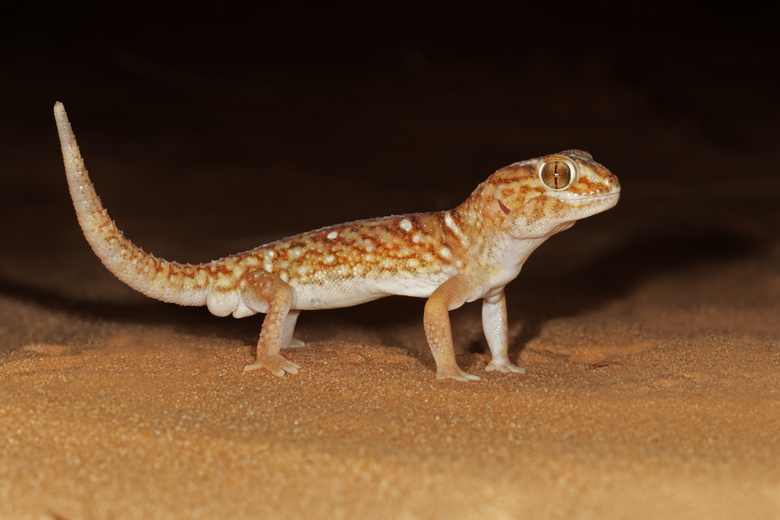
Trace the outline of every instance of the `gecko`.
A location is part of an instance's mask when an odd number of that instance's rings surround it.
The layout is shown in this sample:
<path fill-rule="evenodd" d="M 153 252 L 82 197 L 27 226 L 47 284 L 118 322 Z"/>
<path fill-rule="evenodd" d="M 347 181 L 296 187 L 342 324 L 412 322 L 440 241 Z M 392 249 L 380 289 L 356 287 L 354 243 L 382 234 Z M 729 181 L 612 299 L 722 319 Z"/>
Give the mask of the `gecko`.
<path fill-rule="evenodd" d="M 605 211 L 617 204 L 621 190 L 617 177 L 585 151 L 574 149 L 520 162 L 499 169 L 482 182 L 463 203 L 451 210 L 367 219 L 326 227 L 286 238 L 207 263 L 187 264 L 160 259 L 144 251 L 125 237 L 103 207 L 88 174 L 63 104 L 57 101 L 54 110 L 69 190 L 81 229 L 97 257 L 119 280 L 148 297 L 185 306 L 206 306 L 213 315 L 241 318 L 264 312 L 255 361 L 243 370 L 264 369 L 277 376 L 297 373 L 301 366 L 283 357 L 281 350 L 304 344 L 292 336 L 300 311 L 347 307 L 394 295 L 427 298 L 422 316 L 425 335 L 435 361 L 437 378 L 464 381 L 481 379 L 460 369 L 455 358 L 449 311 L 482 298 L 482 326 L 492 358 L 484 370 L 502 373 L 525 373 L 508 356 L 508 322 L 504 286 L 517 277 L 530 254 L 552 235 L 572 227 L 577 220 Z"/>

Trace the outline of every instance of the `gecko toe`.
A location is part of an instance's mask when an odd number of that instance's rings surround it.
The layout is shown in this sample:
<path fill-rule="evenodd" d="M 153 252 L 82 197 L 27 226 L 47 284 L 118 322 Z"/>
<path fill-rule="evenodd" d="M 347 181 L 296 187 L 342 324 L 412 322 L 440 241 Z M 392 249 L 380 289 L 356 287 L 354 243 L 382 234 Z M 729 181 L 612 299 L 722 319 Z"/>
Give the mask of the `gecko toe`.
<path fill-rule="evenodd" d="M 527 371 L 523 368 L 518 366 L 508 361 L 503 362 L 499 362 L 492 360 L 484 369 L 489 372 L 494 371 L 502 373 L 518 373 L 522 374 Z"/>
<path fill-rule="evenodd" d="M 263 368 L 272 374 L 276 376 L 281 377 L 288 373 L 293 374 L 297 374 L 301 366 L 288 360 L 280 355 L 278 354 L 273 356 L 261 358 L 259 357 L 253 364 L 244 366 L 245 372 Z"/>
<path fill-rule="evenodd" d="M 481 378 L 463 371 L 456 367 L 452 370 L 437 370 L 437 379 L 450 379 L 467 382 L 468 381 L 479 381 Z"/>

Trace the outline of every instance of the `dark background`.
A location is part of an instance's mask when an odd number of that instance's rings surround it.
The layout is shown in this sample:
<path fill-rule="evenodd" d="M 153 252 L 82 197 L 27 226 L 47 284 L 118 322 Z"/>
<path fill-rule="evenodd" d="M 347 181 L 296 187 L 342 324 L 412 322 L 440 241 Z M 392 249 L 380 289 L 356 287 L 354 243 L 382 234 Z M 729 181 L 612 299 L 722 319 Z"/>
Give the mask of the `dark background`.
<path fill-rule="evenodd" d="M 570 148 L 586 149 L 621 178 L 622 200 L 610 213 L 587 220 L 541 249 L 528 263 L 519 290 L 539 304 L 521 311 L 539 318 L 568 314 L 621 293 L 659 271 L 676 271 L 701 261 L 762 256 L 778 238 L 780 181 L 775 153 L 780 135 L 775 12 L 746 7 L 703 10 L 685 6 L 595 3 L 535 5 L 377 2 L 342 4 L 292 2 L 233 7 L 193 3 L 127 7 L 32 4 L 4 14 L 0 51 L 0 210 L 3 220 L 2 285 L 4 294 L 59 306 L 130 295 L 117 285 L 86 248 L 70 206 L 52 113 L 55 100 L 64 102 L 97 189 L 113 216 L 131 239 L 160 256 L 181 261 L 207 261 L 293 233 L 353 219 L 454 207 L 492 171 L 509 163 Z M 544 295 L 560 289 L 576 294 L 583 294 L 562 310 L 559 300 L 545 302 Z"/>

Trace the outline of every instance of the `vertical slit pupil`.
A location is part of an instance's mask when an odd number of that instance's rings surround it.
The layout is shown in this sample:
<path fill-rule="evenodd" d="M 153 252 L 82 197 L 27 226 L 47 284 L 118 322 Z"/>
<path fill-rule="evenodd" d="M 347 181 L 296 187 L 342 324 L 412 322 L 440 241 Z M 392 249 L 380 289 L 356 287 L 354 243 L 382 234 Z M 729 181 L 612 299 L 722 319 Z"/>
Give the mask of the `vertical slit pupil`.
<path fill-rule="evenodd" d="M 541 179 L 545 185 L 552 189 L 559 190 L 564 189 L 570 185 L 572 180 L 572 172 L 570 167 L 567 163 L 560 161 L 552 161 L 547 163 L 542 167 L 541 174 Z"/>

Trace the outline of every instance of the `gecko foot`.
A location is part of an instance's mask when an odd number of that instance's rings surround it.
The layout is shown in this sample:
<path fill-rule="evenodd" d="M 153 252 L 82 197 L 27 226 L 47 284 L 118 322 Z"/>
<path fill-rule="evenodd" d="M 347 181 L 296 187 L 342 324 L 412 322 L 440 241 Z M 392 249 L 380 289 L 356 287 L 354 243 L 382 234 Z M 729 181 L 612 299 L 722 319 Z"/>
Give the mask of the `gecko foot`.
<path fill-rule="evenodd" d="M 455 367 L 447 369 L 438 368 L 437 373 L 437 379 L 453 379 L 459 381 L 477 381 L 481 379 L 480 377 L 467 373 L 463 371 L 456 366 Z"/>
<path fill-rule="evenodd" d="M 274 375 L 281 377 L 288 373 L 296 375 L 301 366 L 288 360 L 278 353 L 277 355 L 262 358 L 259 356 L 255 363 L 244 367 L 244 372 L 260 369 L 266 369 Z"/>
<path fill-rule="evenodd" d="M 493 359 L 485 368 L 486 371 L 496 371 L 502 373 L 524 373 L 527 371 L 525 369 L 517 366 L 507 360 L 501 361 Z"/>

